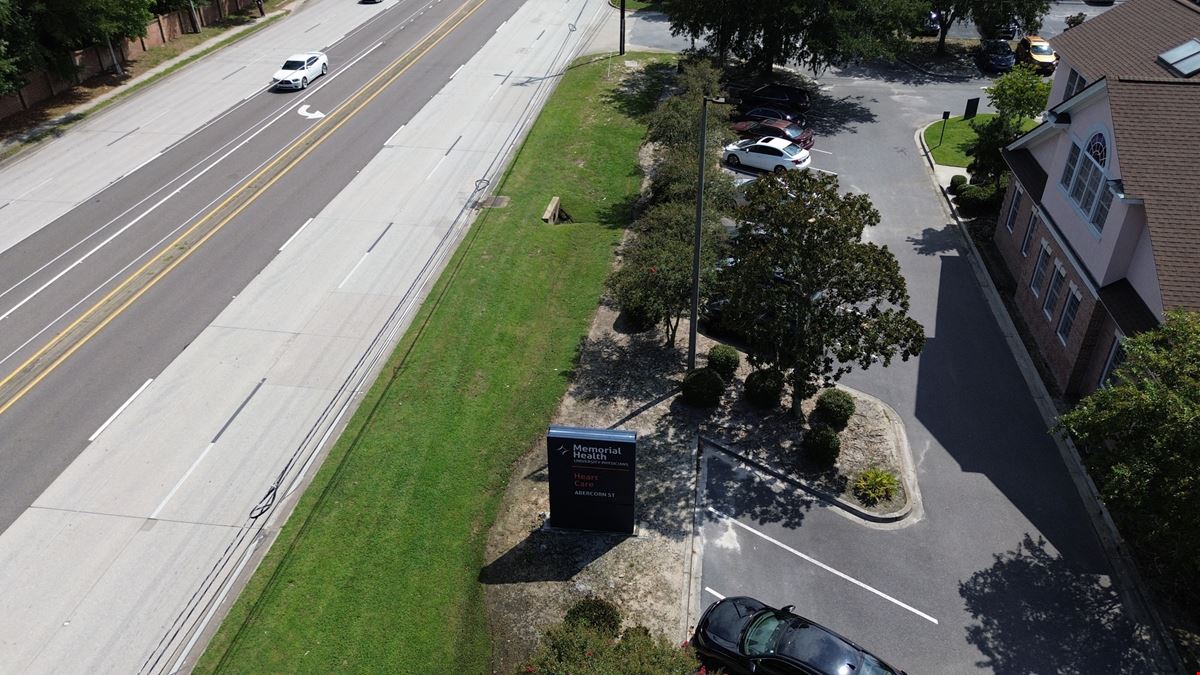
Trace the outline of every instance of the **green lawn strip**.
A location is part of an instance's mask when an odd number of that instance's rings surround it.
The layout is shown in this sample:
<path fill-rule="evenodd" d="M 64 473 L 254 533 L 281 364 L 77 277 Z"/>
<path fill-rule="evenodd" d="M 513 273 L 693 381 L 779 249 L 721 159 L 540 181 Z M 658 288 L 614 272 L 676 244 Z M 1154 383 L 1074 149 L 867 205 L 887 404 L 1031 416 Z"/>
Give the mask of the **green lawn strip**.
<path fill-rule="evenodd" d="M 650 8 L 654 8 L 657 3 L 653 0 L 625 0 L 625 5 L 626 11 L 635 11 Z M 620 8 L 620 0 L 609 0 L 609 4 L 616 8 Z"/>
<path fill-rule="evenodd" d="M 124 88 L 118 89 L 114 95 L 80 112 L 64 116 L 56 123 L 51 123 L 37 133 L 21 142 L 0 150 L 0 161 L 7 159 L 52 136 L 59 136 L 69 127 L 87 118 L 155 83 L 211 53 L 230 45 L 254 34 L 286 16 L 284 12 L 258 21 L 249 28 L 221 40 L 159 71 Z M 229 28 L 216 29 L 206 26 L 205 31 L 212 30 L 215 37 Z M 170 47 L 170 42 L 163 46 L 154 48 L 159 51 Z M 160 59 L 164 61 L 172 57 Z"/>
<path fill-rule="evenodd" d="M 996 116 L 993 114 L 981 113 L 972 120 L 964 120 L 961 116 L 951 117 L 945 125 L 945 135 L 938 144 L 942 131 L 942 122 L 936 122 L 925 129 L 924 135 L 925 141 L 932 152 L 935 162 L 946 166 L 965 167 L 971 162 L 968 152 L 975 140 L 976 134 L 971 122 L 982 124 Z M 1037 120 L 1027 120 L 1023 125 L 1023 131 L 1027 131 L 1038 125 Z"/>
<path fill-rule="evenodd" d="M 483 212 L 439 279 L 408 331 L 198 664 L 196 672 L 377 672 L 480 673 L 490 671 L 490 642 L 479 576 L 487 534 L 513 462 L 542 435 L 566 387 L 578 344 L 586 333 L 641 177 L 636 155 L 645 126 L 617 111 L 611 96 L 621 61 L 588 57 L 589 64 L 568 70 L 495 193 L 513 198 L 508 208 Z M 539 218 L 548 200 L 557 194 L 575 222 L 547 227 Z M 629 54 L 624 59 L 663 61 L 667 56 Z"/>

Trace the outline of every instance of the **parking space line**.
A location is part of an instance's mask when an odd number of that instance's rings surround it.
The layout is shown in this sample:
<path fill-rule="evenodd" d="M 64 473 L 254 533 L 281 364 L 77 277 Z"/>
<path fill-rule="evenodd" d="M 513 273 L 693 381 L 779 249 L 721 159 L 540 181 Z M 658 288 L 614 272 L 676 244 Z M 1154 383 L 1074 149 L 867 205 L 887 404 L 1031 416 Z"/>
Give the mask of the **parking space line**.
<path fill-rule="evenodd" d="M 719 600 L 723 600 L 727 597 L 723 595 L 706 586 L 704 590 L 714 596 Z"/>
<path fill-rule="evenodd" d="M 813 152 L 819 152 L 825 154 L 832 155 L 833 153 L 832 152 L 814 148 L 811 148 L 810 151 Z"/>
<path fill-rule="evenodd" d="M 768 535 L 746 525 L 729 516 L 718 511 L 711 506 L 707 509 L 720 518 L 761 538 L 837 576 L 877 595 L 882 598 L 927 620 L 935 625 L 939 623 L 937 619 L 898 600 L 869 585 L 835 569 L 773 538 Z"/>
<path fill-rule="evenodd" d="M 810 169 L 835 176 L 839 175 L 835 172 L 814 167 L 809 167 Z"/>

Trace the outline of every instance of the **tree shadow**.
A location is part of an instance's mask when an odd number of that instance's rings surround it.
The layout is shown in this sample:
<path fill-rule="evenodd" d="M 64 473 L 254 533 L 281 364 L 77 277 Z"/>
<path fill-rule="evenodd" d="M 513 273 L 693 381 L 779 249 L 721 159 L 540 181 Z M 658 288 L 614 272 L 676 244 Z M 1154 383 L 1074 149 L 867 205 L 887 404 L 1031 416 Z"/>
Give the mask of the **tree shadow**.
<path fill-rule="evenodd" d="M 589 340 L 581 347 L 583 356 L 576 368 L 572 395 L 579 400 L 593 404 L 612 405 L 622 401 L 649 401 L 657 399 L 670 392 L 678 385 L 668 374 L 683 364 L 683 355 L 677 347 L 666 345 L 659 329 L 624 335 L 621 339 L 607 333 L 601 337 Z M 678 365 L 674 368 L 664 368 L 664 364 Z"/>
<path fill-rule="evenodd" d="M 749 520 L 761 525 L 774 523 L 790 529 L 795 529 L 801 526 L 807 513 L 822 504 L 802 490 L 783 481 L 765 479 L 760 473 L 719 452 L 710 450 L 707 454 L 707 483 L 705 487 L 706 500 L 721 516 L 706 510 L 701 513 L 706 520 L 717 521 L 726 516 L 738 520 Z"/>
<path fill-rule="evenodd" d="M 478 576 L 478 581 L 485 584 L 504 584 L 571 580 L 591 564 L 629 537 L 625 535 L 538 528 L 530 532 L 527 537 L 491 563 L 483 567 Z"/>
<path fill-rule="evenodd" d="M 967 640 L 986 657 L 975 665 L 1001 675 L 1023 675 L 1034 672 L 1073 673 L 1116 673 L 1155 672 L 1154 665 L 1142 651 L 1130 647 L 1146 640 L 1136 624 L 1124 615 L 1120 597 L 1105 577 L 1081 571 L 1047 548 L 1045 540 L 1026 535 L 1014 550 L 994 556 L 995 562 L 959 584 L 959 592 L 974 622 L 966 628 Z"/>
<path fill-rule="evenodd" d="M 806 115 L 807 126 L 820 136 L 831 136 L 841 132 L 857 133 L 856 127 L 863 124 L 874 123 L 878 120 L 876 114 L 861 102 L 866 98 L 862 96 L 844 96 L 835 98 L 822 90 L 812 93 L 810 110 Z"/>
<path fill-rule="evenodd" d="M 638 436 L 637 521 L 640 527 L 673 540 L 681 540 L 690 534 L 695 493 L 693 481 L 697 467 L 692 458 L 696 429 L 699 423 L 709 416 L 710 411 L 693 409 L 676 397 L 670 404 L 668 411 L 658 418 L 651 432 Z"/>
<path fill-rule="evenodd" d="M 938 255 L 950 251 L 954 251 L 960 254 L 964 253 L 960 236 L 952 224 L 947 224 L 941 229 L 925 228 L 919 237 L 910 236 L 906 238 L 918 254 L 927 256 Z"/>
<path fill-rule="evenodd" d="M 602 101 L 615 107 L 624 114 L 635 119 L 646 115 L 653 111 L 674 79 L 676 69 L 674 63 L 647 63 L 626 75 L 616 87 L 602 95 Z"/>

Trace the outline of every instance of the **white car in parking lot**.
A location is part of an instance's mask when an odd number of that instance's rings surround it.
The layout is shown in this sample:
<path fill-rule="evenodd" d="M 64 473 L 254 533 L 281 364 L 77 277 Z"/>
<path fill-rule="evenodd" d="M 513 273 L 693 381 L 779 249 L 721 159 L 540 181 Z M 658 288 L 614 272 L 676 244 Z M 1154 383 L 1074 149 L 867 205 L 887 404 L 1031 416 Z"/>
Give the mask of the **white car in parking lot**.
<path fill-rule="evenodd" d="M 273 75 L 271 83 L 272 87 L 278 89 L 305 89 L 309 83 L 328 71 L 328 58 L 323 52 L 309 52 L 290 56 L 279 70 Z"/>
<path fill-rule="evenodd" d="M 788 170 L 807 169 L 811 161 L 810 153 L 785 139 L 773 137 L 765 137 L 758 139 L 749 139 L 728 145 L 724 148 L 725 160 L 731 167 L 745 166 L 763 170 L 782 173 Z"/>

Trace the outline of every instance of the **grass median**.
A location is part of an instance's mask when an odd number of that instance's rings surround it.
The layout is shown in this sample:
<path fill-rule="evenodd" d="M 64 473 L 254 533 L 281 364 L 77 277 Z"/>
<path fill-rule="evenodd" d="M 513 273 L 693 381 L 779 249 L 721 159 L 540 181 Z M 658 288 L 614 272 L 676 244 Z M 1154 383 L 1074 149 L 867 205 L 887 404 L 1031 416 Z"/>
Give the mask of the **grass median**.
<path fill-rule="evenodd" d="M 641 181 L 637 152 L 645 130 L 639 118 L 655 98 L 654 85 L 617 87 L 629 61 L 664 64 L 666 56 L 629 54 L 620 59 L 587 57 L 568 70 L 494 194 L 512 197 L 509 206 L 481 213 L 264 560 L 203 656 L 195 672 L 367 672 L 490 673 L 490 640 L 479 577 L 486 539 L 513 462 L 542 435 L 566 388 L 580 340 L 586 334 L 613 256 Z M 575 221 L 550 227 L 539 220 L 548 201 L 556 194 Z"/>
<path fill-rule="evenodd" d="M 985 125 L 996 114 L 982 113 L 969 121 L 960 116 L 951 117 L 945 124 L 944 138 L 942 134 L 943 123 L 939 121 L 927 127 L 924 131 L 925 142 L 931 151 L 935 162 L 944 166 L 967 167 L 971 160 L 970 153 L 977 136 L 973 124 Z M 1025 120 L 1022 125 L 1022 131 L 1026 132 L 1038 125 L 1038 120 Z"/>

